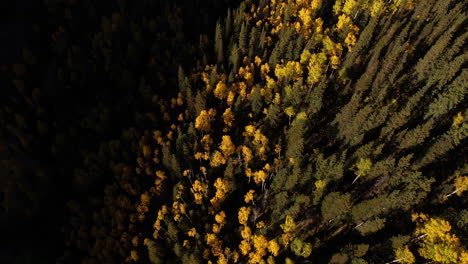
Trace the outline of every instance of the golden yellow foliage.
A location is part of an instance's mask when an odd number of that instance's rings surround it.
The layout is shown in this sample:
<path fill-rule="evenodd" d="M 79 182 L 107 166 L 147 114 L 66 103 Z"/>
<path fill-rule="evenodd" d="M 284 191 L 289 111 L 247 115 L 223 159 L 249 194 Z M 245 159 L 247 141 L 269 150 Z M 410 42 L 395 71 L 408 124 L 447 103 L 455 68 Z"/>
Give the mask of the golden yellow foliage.
<path fill-rule="evenodd" d="M 268 250 L 273 256 L 277 256 L 280 250 L 280 247 L 277 241 L 275 240 L 270 240 L 268 243 Z"/>
<path fill-rule="evenodd" d="M 301 77 L 302 77 L 303 72 L 300 63 L 295 61 L 288 61 L 285 66 L 278 64 L 275 69 L 275 73 L 276 77 L 280 80 L 284 78 L 291 80 L 297 79 Z"/>
<path fill-rule="evenodd" d="M 212 227 L 212 232 L 216 234 L 218 234 L 221 230 L 221 226 L 218 224 L 213 224 Z"/>
<path fill-rule="evenodd" d="M 244 131 L 243 136 L 254 136 L 256 130 L 254 126 L 253 125 L 249 125 L 245 127 L 245 133 Z"/>
<path fill-rule="evenodd" d="M 412 214 L 412 220 L 418 224 L 415 233 L 423 239 L 419 243 L 421 247 L 418 250 L 419 255 L 427 259 L 440 263 L 460 263 L 461 257 L 468 252 L 461 246 L 460 239 L 450 232 L 452 228 L 449 222 L 443 219 L 431 218 L 424 214 Z"/>
<path fill-rule="evenodd" d="M 343 12 L 351 16 L 352 14 L 353 16 L 355 11 L 358 6 L 358 1 L 354 0 L 345 0 L 345 2 L 343 6 L 342 11 Z"/>
<path fill-rule="evenodd" d="M 251 149 L 246 146 L 242 146 L 242 152 L 243 158 L 245 162 L 246 166 L 253 158 L 253 155 Z"/>
<path fill-rule="evenodd" d="M 415 258 L 407 246 L 403 246 L 405 247 L 401 247 L 395 250 L 395 254 L 397 259 L 400 263 L 411 264 L 415 262 Z"/>
<path fill-rule="evenodd" d="M 330 58 L 330 63 L 333 69 L 338 69 L 340 62 L 340 58 L 338 56 L 332 55 Z"/>
<path fill-rule="evenodd" d="M 250 190 L 245 194 L 244 199 L 245 203 L 247 203 L 247 204 L 251 202 L 252 200 L 253 202 L 254 196 L 255 191 L 254 190 Z"/>
<path fill-rule="evenodd" d="M 210 116 L 206 110 L 202 110 L 197 118 L 196 117 L 195 124 L 195 128 L 196 128 L 203 131 L 208 132 L 211 130 L 210 120 Z"/>
<path fill-rule="evenodd" d="M 250 227 L 246 225 L 245 224 L 242 228 L 241 226 L 241 237 L 246 240 L 249 241 L 252 233 Z"/>
<path fill-rule="evenodd" d="M 453 124 L 451 125 L 455 126 L 458 126 L 463 123 L 464 119 L 464 118 L 461 112 L 458 112 L 456 116 L 453 119 Z"/>
<path fill-rule="evenodd" d="M 226 160 L 221 152 L 217 151 L 215 151 L 212 156 L 210 162 L 210 166 L 214 167 L 218 167 L 223 164 L 226 164 Z"/>
<path fill-rule="evenodd" d="M 311 56 L 312 55 L 308 49 L 305 49 L 301 54 L 300 59 L 300 63 L 303 64 L 308 63 L 309 60 Z"/>
<path fill-rule="evenodd" d="M 385 9 L 385 2 L 382 0 L 374 0 L 371 5 L 371 11 L 370 13 L 372 17 L 374 17 L 380 15 Z"/>
<path fill-rule="evenodd" d="M 232 108 L 227 108 L 223 114 L 223 118 L 224 124 L 228 127 L 232 127 L 234 119 L 234 114 L 231 109 Z"/>
<path fill-rule="evenodd" d="M 309 74 L 308 72 L 308 77 L 307 82 L 310 84 L 314 84 L 318 82 L 319 82 L 323 75 L 325 70 L 325 65 L 327 58 L 325 54 L 323 53 L 320 53 L 316 54 L 312 54 L 309 61 L 308 68 Z"/>
<path fill-rule="evenodd" d="M 343 14 L 338 17 L 338 21 L 335 27 L 338 31 L 342 30 L 349 26 L 352 22 L 351 18 L 347 15 L 345 14 Z"/>
<path fill-rule="evenodd" d="M 244 225 L 246 224 L 250 214 L 251 210 L 251 208 L 249 207 L 241 207 L 239 210 L 238 215 L 238 219 L 240 224 Z"/>
<path fill-rule="evenodd" d="M 191 191 L 194 196 L 194 200 L 196 204 L 202 204 L 202 201 L 203 197 L 206 197 L 208 186 L 207 184 L 203 184 L 202 182 L 197 179 L 197 181 L 196 179 L 192 185 L 191 190 Z"/>
<path fill-rule="evenodd" d="M 228 135 L 223 135 L 222 137 L 222 141 L 219 148 L 222 152 L 224 156 L 224 157 L 228 158 L 230 155 L 234 154 L 235 150 L 235 146 L 232 141 L 230 136 Z"/>
<path fill-rule="evenodd" d="M 225 198 L 225 196 L 228 191 L 227 187 L 224 180 L 221 178 L 217 178 L 214 184 L 214 186 L 216 189 L 215 197 L 210 200 L 211 204 L 216 208 L 218 208 L 221 202 L 223 202 Z"/>
<path fill-rule="evenodd" d="M 235 93 L 233 91 L 229 91 L 228 95 L 227 96 L 227 105 L 232 106 L 235 101 Z"/>
<path fill-rule="evenodd" d="M 259 183 L 263 182 L 267 179 L 268 175 L 265 171 L 261 170 L 260 170 L 254 173 L 254 179 L 255 183 L 259 184 Z"/>
<path fill-rule="evenodd" d="M 227 97 L 227 87 L 225 83 L 221 81 L 219 81 L 216 86 L 213 92 L 215 97 L 221 100 L 222 100 Z"/>
<path fill-rule="evenodd" d="M 349 51 L 352 52 L 352 49 L 354 45 L 355 45 L 357 40 L 356 37 L 353 32 L 349 32 L 347 35 L 346 39 L 345 40 L 345 44 L 346 44 Z"/>
<path fill-rule="evenodd" d="M 458 196 L 462 196 L 461 195 L 464 191 L 468 190 L 468 177 L 464 176 L 458 176 L 455 180 L 454 184 L 455 188 L 455 190 Z"/>
<path fill-rule="evenodd" d="M 262 134 L 260 129 L 256 129 L 254 136 L 253 143 L 258 146 L 266 146 L 268 143 L 268 138 Z"/>
<path fill-rule="evenodd" d="M 204 135 L 202 139 L 200 141 L 205 151 L 209 151 L 213 142 L 212 138 L 211 138 L 210 134 L 205 134 L 207 135 Z"/>
<path fill-rule="evenodd" d="M 290 215 L 286 216 L 285 223 L 280 225 L 281 229 L 286 233 L 289 232 L 293 232 L 295 230 L 296 226 L 296 224 L 294 220 Z"/>
<path fill-rule="evenodd" d="M 312 0 L 310 6 L 310 8 L 314 11 L 318 10 L 321 6 L 322 2 L 322 0 Z"/>
<path fill-rule="evenodd" d="M 262 229 L 266 227 L 266 225 L 264 221 L 260 221 L 256 224 L 256 228 L 258 229 Z"/>
<path fill-rule="evenodd" d="M 249 242 L 245 240 L 242 240 L 239 246 L 239 248 L 241 251 L 242 255 L 246 255 L 250 252 L 251 248 L 251 246 Z"/>
<path fill-rule="evenodd" d="M 226 224 L 226 219 L 225 221 L 226 215 L 224 211 L 221 211 L 221 212 L 215 215 L 215 220 L 218 224 L 222 225 Z"/>
<path fill-rule="evenodd" d="M 191 237 L 195 237 L 197 234 L 196 228 L 191 228 L 187 233 L 188 236 Z"/>

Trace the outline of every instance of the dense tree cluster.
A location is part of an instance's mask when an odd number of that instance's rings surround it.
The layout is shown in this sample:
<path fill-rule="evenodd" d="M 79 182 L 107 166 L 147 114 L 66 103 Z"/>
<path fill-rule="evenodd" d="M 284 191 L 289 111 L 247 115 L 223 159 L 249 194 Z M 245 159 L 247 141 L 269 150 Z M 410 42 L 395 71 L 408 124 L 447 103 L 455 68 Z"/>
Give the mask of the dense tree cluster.
<path fill-rule="evenodd" d="M 34 67 L 34 57 L 25 50 L 25 63 L 13 66 L 12 83 L 25 102 L 37 119 L 18 110 L 14 101 L 2 108 L 2 133 L 15 135 L 21 149 L 34 149 L 35 144 L 45 144 L 56 157 L 77 150 L 79 154 L 68 166 L 75 166 L 72 180 L 74 192 L 79 194 L 67 203 L 69 209 L 63 229 L 67 243 L 65 252 L 59 259 L 59 263 L 251 263 L 354 263 L 468 263 L 466 193 L 468 182 L 466 159 L 467 115 L 467 80 L 465 43 L 466 5 L 463 1 L 437 0 L 418 1 L 346 0 L 327 1 L 315 0 L 246 0 L 220 18 L 209 35 L 204 35 L 173 63 L 169 52 L 180 51 L 156 47 L 164 41 L 165 27 L 175 34 L 174 42 L 183 46 L 178 12 L 156 19 L 145 18 L 139 23 L 129 21 L 130 10 L 123 8 L 100 22 L 101 30 L 90 43 L 99 66 L 116 86 L 107 92 L 122 96 L 115 109 L 109 104 L 98 105 L 67 131 L 58 131 L 62 127 L 47 120 L 47 110 L 41 108 L 43 94 L 28 82 L 29 67 Z M 63 85 L 79 85 L 85 67 L 80 65 L 79 47 L 64 49 Z M 94 128 L 92 137 L 98 148 L 75 146 L 68 150 L 66 141 Z M 14 161 L 5 159 L 10 177 L 20 179 L 12 184 L 23 190 L 21 171 Z M 128 107 L 132 112 L 115 128 L 117 107 Z M 46 179 L 44 170 L 35 170 L 37 180 Z M 34 135 L 47 139 L 49 143 L 36 143 Z M 13 193 L 11 186 L 5 186 L 5 195 Z M 194 61 L 185 64 L 186 56 L 194 56 Z M 123 46 L 123 35 L 130 40 Z M 174 92 L 158 93 L 162 88 Z M 4 208 L 11 206 L 5 197 Z M 51 138 L 49 129 L 56 131 Z"/>

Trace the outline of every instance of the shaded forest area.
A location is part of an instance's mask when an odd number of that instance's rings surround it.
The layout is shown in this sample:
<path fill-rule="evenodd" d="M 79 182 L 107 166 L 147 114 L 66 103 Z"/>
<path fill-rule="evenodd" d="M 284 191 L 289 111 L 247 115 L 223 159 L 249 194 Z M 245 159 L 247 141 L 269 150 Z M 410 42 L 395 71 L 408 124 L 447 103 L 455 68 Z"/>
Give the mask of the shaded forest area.
<path fill-rule="evenodd" d="M 5 32 L 23 31 L 10 40 L 2 36 L 9 51 L 1 67 L 0 114 L 0 263 L 252 263 L 355 263 L 468 263 L 466 191 L 468 187 L 467 144 L 467 101 L 466 2 L 451 0 L 343 0 L 149 1 L 43 0 L 21 11 L 28 1 L 1 3 Z"/>

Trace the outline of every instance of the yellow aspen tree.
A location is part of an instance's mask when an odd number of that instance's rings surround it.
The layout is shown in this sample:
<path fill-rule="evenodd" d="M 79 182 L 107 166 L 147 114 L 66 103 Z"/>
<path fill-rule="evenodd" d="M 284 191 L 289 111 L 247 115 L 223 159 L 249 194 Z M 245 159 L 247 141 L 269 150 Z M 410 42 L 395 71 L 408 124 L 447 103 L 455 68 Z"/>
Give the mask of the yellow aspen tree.
<path fill-rule="evenodd" d="M 464 118 L 461 112 L 458 112 L 456 116 L 453 119 L 452 127 L 453 126 L 458 126 L 463 123 L 464 119 Z"/>
<path fill-rule="evenodd" d="M 311 14 L 312 16 L 312 12 L 310 9 L 306 8 L 302 8 L 299 12 L 298 16 L 302 26 L 301 25 L 301 30 L 305 36 L 306 39 L 310 38 L 311 31 L 310 30 L 312 26 L 312 19 Z"/>
<path fill-rule="evenodd" d="M 227 88 L 226 84 L 222 81 L 219 81 L 214 90 L 213 89 L 214 96 L 220 100 L 222 100 L 227 97 Z"/>
<path fill-rule="evenodd" d="M 252 200 L 253 202 L 255 191 L 256 190 L 250 190 L 245 194 L 244 199 L 245 203 L 247 203 L 247 204 L 251 202 Z"/>
<path fill-rule="evenodd" d="M 228 135 L 223 135 L 222 137 L 222 141 L 219 147 L 224 156 L 224 157 L 228 158 L 230 155 L 234 154 L 235 150 L 235 146 L 232 141 L 230 136 Z"/>
<path fill-rule="evenodd" d="M 238 92 L 240 96 L 244 99 L 247 97 L 247 85 L 243 81 L 239 83 L 239 90 Z"/>
<path fill-rule="evenodd" d="M 253 158 L 253 155 L 251 149 L 246 146 L 242 146 L 242 155 L 245 162 L 246 167 L 247 166 Z"/>
<path fill-rule="evenodd" d="M 187 233 L 188 236 L 191 237 L 195 237 L 197 235 L 197 231 L 196 228 L 191 228 Z"/>
<path fill-rule="evenodd" d="M 243 129 L 245 129 L 245 133 L 244 131 L 243 136 L 249 137 L 250 135 L 250 137 L 254 136 L 254 135 L 256 131 L 255 127 L 252 125 L 248 125 Z"/>
<path fill-rule="evenodd" d="M 314 13 L 316 11 L 321 7 L 322 1 L 322 0 L 312 0 L 310 6 L 310 7 Z"/>
<path fill-rule="evenodd" d="M 251 208 L 249 207 L 241 207 L 239 210 L 238 215 L 238 219 L 240 224 L 242 225 L 246 225 L 251 211 Z"/>
<path fill-rule="evenodd" d="M 345 44 L 346 44 L 349 51 L 352 52 L 352 50 L 354 46 L 355 45 L 357 40 L 356 37 L 353 32 L 349 32 L 347 35 L 347 37 L 345 39 Z"/>
<path fill-rule="evenodd" d="M 214 118 L 215 117 L 217 112 L 216 109 L 212 108 L 211 107 L 208 111 L 208 114 L 210 118 L 210 120 Z"/>
<path fill-rule="evenodd" d="M 221 152 L 217 151 L 215 151 L 212 156 L 210 161 L 210 165 L 213 167 L 218 167 L 223 164 L 226 164 L 226 160 Z"/>
<path fill-rule="evenodd" d="M 194 202 L 197 204 L 201 205 L 202 204 L 202 200 L 205 196 L 206 197 L 208 186 L 208 185 L 203 183 L 199 180 L 195 180 L 193 184 L 192 185 L 191 189 L 190 189 L 194 197 Z"/>
<path fill-rule="evenodd" d="M 455 179 L 454 184 L 455 190 L 452 192 L 444 196 L 447 198 L 455 194 L 459 195 L 457 196 L 461 196 L 461 194 L 467 190 L 468 190 L 468 177 L 466 176 L 457 176 Z"/>
<path fill-rule="evenodd" d="M 330 65 L 331 65 L 333 69 L 338 69 L 340 64 L 340 57 L 336 56 L 337 55 L 332 55 L 330 58 Z"/>
<path fill-rule="evenodd" d="M 372 17 L 378 16 L 378 15 L 382 14 L 385 10 L 385 2 L 382 0 L 374 0 L 371 5 L 371 8 L 370 13 Z"/>
<path fill-rule="evenodd" d="M 279 254 L 280 248 L 280 247 L 277 241 L 275 240 L 270 240 L 268 243 L 268 250 L 273 256 L 277 256 Z"/>
<path fill-rule="evenodd" d="M 318 82 L 319 82 L 323 75 L 325 70 L 325 64 L 327 59 L 326 55 L 322 52 L 317 54 L 312 54 L 308 65 L 308 73 L 307 84 L 312 85 Z"/>
<path fill-rule="evenodd" d="M 201 130 L 205 132 L 207 132 L 211 131 L 210 118 L 210 116 L 206 110 L 202 110 L 197 118 L 196 117 L 195 124 L 195 128 Z"/>
<path fill-rule="evenodd" d="M 452 228 L 449 222 L 443 219 L 431 218 L 424 214 L 413 214 L 412 217 L 414 222 L 416 222 L 417 226 L 415 233 L 421 241 L 419 242 L 420 247 L 418 250 L 419 255 L 427 259 L 440 263 L 448 264 L 451 263 L 461 263 L 462 258 L 468 255 L 468 252 L 463 247 L 460 242 L 460 239 L 450 232 Z"/>
<path fill-rule="evenodd" d="M 207 175 L 207 171 L 206 167 L 202 166 L 199 167 L 199 168 L 203 175 L 206 176 Z"/>
<path fill-rule="evenodd" d="M 300 63 L 303 64 L 307 63 L 309 60 L 311 56 L 312 55 L 308 49 L 306 49 L 301 53 L 300 58 Z"/>
<path fill-rule="evenodd" d="M 224 201 L 226 193 L 228 192 L 227 187 L 223 179 L 221 178 L 217 178 L 214 184 L 214 185 L 216 189 L 215 197 L 213 197 L 210 201 L 211 203 L 215 208 L 219 208 L 220 203 L 221 203 Z"/>
<path fill-rule="evenodd" d="M 285 78 L 289 80 L 294 80 L 299 78 L 302 77 L 303 72 L 300 63 L 295 61 L 290 61 L 284 66 L 283 66 L 279 64 L 275 69 L 275 74 L 279 80 Z"/>
<path fill-rule="evenodd" d="M 232 127 L 234 119 L 234 114 L 231 108 L 227 108 L 223 114 L 223 118 L 224 124 L 228 127 Z"/>
<path fill-rule="evenodd" d="M 212 144 L 213 146 L 213 141 L 210 135 L 209 134 L 205 134 L 207 135 L 204 135 L 202 139 L 200 141 L 205 151 L 210 151 Z"/>
<path fill-rule="evenodd" d="M 340 43 L 336 43 L 328 36 L 327 36 L 323 38 L 322 42 L 324 49 L 328 55 L 333 55 L 337 56 L 341 55 L 343 49 L 341 44 Z"/>
<path fill-rule="evenodd" d="M 247 176 L 249 179 L 249 183 L 250 181 L 250 180 L 253 174 L 250 168 L 246 168 L 245 171 L 246 178 Z"/>
<path fill-rule="evenodd" d="M 344 0 L 336 0 L 334 5 L 333 8 L 333 12 L 336 16 L 337 15 L 342 12 L 342 9 Z"/>
<path fill-rule="evenodd" d="M 233 91 L 229 91 L 227 97 L 227 105 L 232 106 L 234 104 L 235 100 L 235 93 Z"/>
<path fill-rule="evenodd" d="M 412 264 L 415 262 L 415 258 L 414 256 L 407 246 L 406 246 L 396 249 L 395 252 L 396 260 L 393 261 L 396 262 L 407 264 Z"/>
<path fill-rule="evenodd" d="M 254 135 L 253 143 L 258 146 L 261 146 L 265 147 L 268 143 L 268 138 L 262 134 L 260 129 L 256 129 Z"/>
<path fill-rule="evenodd" d="M 296 224 L 294 220 L 291 216 L 287 215 L 285 221 L 285 223 L 280 225 L 280 226 L 284 233 L 293 232 L 296 228 Z"/>
<path fill-rule="evenodd" d="M 346 29 L 352 22 L 351 18 L 347 15 L 345 14 L 343 14 L 338 17 L 338 21 L 336 25 L 335 24 L 335 28 L 338 32 L 339 31 Z"/>
<path fill-rule="evenodd" d="M 177 120 L 180 121 L 182 121 L 183 123 L 184 119 L 184 114 L 182 113 L 181 112 L 178 116 Z"/>
<path fill-rule="evenodd" d="M 240 251 L 241 249 L 241 254 L 243 255 L 247 255 L 250 251 L 251 250 L 251 246 L 249 242 L 246 240 L 242 240 L 239 246 Z"/>
<path fill-rule="evenodd" d="M 247 225 L 245 225 L 241 227 L 241 231 L 240 233 L 242 238 L 245 240 L 249 241 L 251 237 L 252 232 L 251 231 L 250 227 Z"/>
<path fill-rule="evenodd" d="M 354 0 L 345 0 L 342 10 L 342 12 L 343 12 L 351 16 L 354 15 L 355 15 L 356 10 L 358 7 L 358 1 Z"/>
<path fill-rule="evenodd" d="M 255 255 L 251 256 L 255 259 L 255 263 L 259 263 L 262 258 L 266 255 L 269 243 L 265 236 L 261 235 L 254 235 L 252 238 L 253 245 L 255 250 Z"/>
<path fill-rule="evenodd" d="M 172 212 L 174 216 L 174 218 L 173 216 L 174 221 L 178 222 L 179 221 L 181 217 L 181 213 L 185 213 L 185 205 L 177 201 L 174 201 L 172 207 Z"/>
<path fill-rule="evenodd" d="M 298 20 L 295 24 L 294 22 L 294 26 L 296 30 L 298 33 L 301 32 L 301 24 Z"/>
<path fill-rule="evenodd" d="M 254 62 L 257 67 L 261 65 L 262 61 L 260 57 L 256 56 L 255 55 Z"/>
<path fill-rule="evenodd" d="M 221 225 L 217 224 L 213 224 L 212 227 L 212 232 L 216 234 L 218 234 L 221 230 Z"/>
<path fill-rule="evenodd" d="M 266 225 L 264 221 L 260 221 L 256 224 L 256 228 L 258 229 L 262 229 L 266 227 Z"/>
<path fill-rule="evenodd" d="M 228 264 L 228 261 L 225 255 L 224 254 L 220 254 L 222 255 L 219 255 L 217 262 L 217 264 Z"/>
<path fill-rule="evenodd" d="M 256 184 L 258 184 L 262 182 L 265 182 L 266 178 L 267 180 L 268 175 L 265 171 L 261 170 L 260 170 L 254 173 L 254 180 Z"/>
<path fill-rule="evenodd" d="M 216 223 L 218 223 L 220 225 L 225 225 L 226 223 L 226 215 L 224 211 L 223 211 L 219 212 L 219 213 L 215 215 L 215 219 Z"/>
<path fill-rule="evenodd" d="M 260 72 L 262 77 L 264 78 L 269 75 L 268 74 L 270 71 L 270 67 L 268 63 L 266 63 L 260 66 Z"/>

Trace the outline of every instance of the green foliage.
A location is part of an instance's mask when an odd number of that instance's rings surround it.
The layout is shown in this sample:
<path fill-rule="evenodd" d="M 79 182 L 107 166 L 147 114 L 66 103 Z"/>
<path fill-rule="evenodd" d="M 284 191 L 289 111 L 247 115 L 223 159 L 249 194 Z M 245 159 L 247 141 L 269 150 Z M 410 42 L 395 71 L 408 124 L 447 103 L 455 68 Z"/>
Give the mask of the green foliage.
<path fill-rule="evenodd" d="M 459 1 L 366 1 L 344 0 L 329 2 L 317 0 L 208 1 L 210 12 L 197 0 L 186 4 L 119 1 L 113 12 L 91 1 L 44 1 L 44 18 L 31 27 L 42 43 L 23 50 L 18 63 L 2 67 L 2 77 L 6 77 L 0 97 L 0 173 L 1 219 L 7 222 L 38 223 L 48 236 L 28 235 L 43 253 L 56 224 L 62 225 L 66 248 L 60 263 L 285 263 L 362 263 L 387 262 L 411 263 L 424 259 L 440 263 L 458 263 L 467 254 L 461 239 L 467 223 L 463 200 L 466 193 L 465 144 L 467 134 L 466 86 L 466 3 Z M 428 207 L 433 216 L 418 217 L 413 225 L 407 214 Z M 26 236 L 28 229 L 18 228 L 19 234 L 6 232 L 5 242 Z M 69 200 L 68 213 L 53 209 Z M 26 263 L 28 257 L 16 259 Z"/>
<path fill-rule="evenodd" d="M 303 242 L 301 239 L 297 238 L 293 240 L 293 241 L 291 244 L 291 249 L 296 256 L 304 257 L 305 258 L 309 257 L 312 252 L 312 245 L 309 243 Z"/>
<path fill-rule="evenodd" d="M 351 201 L 351 196 L 349 193 L 343 194 L 336 192 L 331 192 L 323 199 L 321 210 L 323 222 L 330 222 L 334 220 L 338 220 L 348 214 L 352 206 Z"/>

